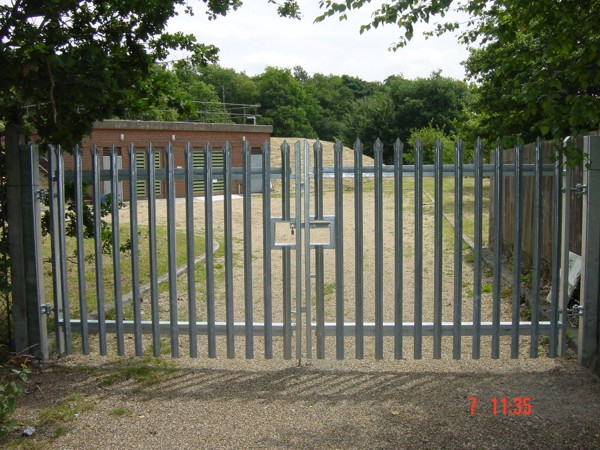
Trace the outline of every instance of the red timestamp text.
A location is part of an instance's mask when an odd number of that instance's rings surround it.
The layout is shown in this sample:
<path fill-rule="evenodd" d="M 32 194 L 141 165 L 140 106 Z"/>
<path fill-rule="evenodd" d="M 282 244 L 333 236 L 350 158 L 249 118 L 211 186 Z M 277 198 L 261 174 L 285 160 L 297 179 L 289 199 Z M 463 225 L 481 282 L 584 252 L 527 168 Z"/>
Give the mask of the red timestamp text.
<path fill-rule="evenodd" d="M 493 415 L 501 415 L 506 416 L 513 415 L 517 416 L 522 415 L 530 415 L 532 412 L 532 397 L 515 397 L 511 398 L 507 397 L 493 397 L 487 405 L 489 407 L 488 411 L 491 411 Z M 478 405 L 478 397 L 469 397 L 470 405 L 470 411 L 471 415 L 475 415 Z"/>

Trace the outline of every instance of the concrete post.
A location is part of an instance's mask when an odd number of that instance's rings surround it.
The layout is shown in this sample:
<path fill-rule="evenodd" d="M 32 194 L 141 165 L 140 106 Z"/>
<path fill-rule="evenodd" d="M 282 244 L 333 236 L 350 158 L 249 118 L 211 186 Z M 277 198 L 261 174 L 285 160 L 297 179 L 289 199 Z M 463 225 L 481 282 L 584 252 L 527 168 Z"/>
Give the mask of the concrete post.
<path fill-rule="evenodd" d="M 41 227 L 39 189 L 39 156 L 37 146 L 30 145 L 26 146 L 22 145 L 21 128 L 8 126 L 6 136 L 7 190 L 7 204 L 9 235 L 9 249 L 11 261 L 11 282 L 13 306 L 13 320 L 16 352 L 30 354 L 37 358 L 47 359 L 49 355 L 46 325 L 46 318 L 41 309 L 44 299 L 44 288 L 42 274 Z"/>
<path fill-rule="evenodd" d="M 584 141 L 584 152 L 589 155 L 589 165 L 584 171 L 584 179 L 583 183 L 585 196 L 583 204 L 582 249 L 581 297 L 580 302 L 583 307 L 583 315 L 579 322 L 579 347 L 578 362 L 584 366 L 593 368 L 596 372 L 600 372 L 600 319 L 599 314 L 600 292 L 600 209 L 597 205 L 600 205 L 600 136 L 585 136 Z"/>

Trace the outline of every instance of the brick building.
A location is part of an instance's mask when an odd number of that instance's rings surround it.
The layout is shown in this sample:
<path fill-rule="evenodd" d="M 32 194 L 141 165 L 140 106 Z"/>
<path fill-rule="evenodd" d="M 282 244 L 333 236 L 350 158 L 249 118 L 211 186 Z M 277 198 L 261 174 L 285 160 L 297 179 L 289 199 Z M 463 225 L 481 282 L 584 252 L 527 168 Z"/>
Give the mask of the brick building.
<path fill-rule="evenodd" d="M 194 147 L 193 158 L 194 167 L 203 168 L 205 143 L 210 143 L 213 150 L 213 167 L 223 166 L 222 148 L 227 140 L 231 145 L 233 167 L 243 167 L 243 141 L 249 142 L 252 149 L 253 166 L 261 166 L 261 148 L 264 141 L 271 138 L 272 126 L 260 125 L 220 124 L 185 122 L 115 120 L 107 120 L 95 123 L 91 136 L 83 141 L 83 169 L 91 169 L 91 153 L 89 149 L 95 144 L 101 151 L 101 167 L 107 170 L 110 166 L 110 149 L 114 144 L 119 166 L 124 169 L 129 168 L 129 159 L 128 148 L 132 143 L 136 148 L 136 166 L 141 169 L 147 168 L 148 158 L 146 148 L 150 142 L 154 147 L 155 168 L 164 169 L 166 165 L 165 149 L 169 141 L 173 147 L 174 163 L 175 167 L 185 167 L 184 147 L 189 143 Z M 119 187 L 121 198 L 126 201 L 130 198 L 128 182 L 122 182 Z M 165 181 L 157 181 L 155 188 L 157 197 L 164 197 L 166 192 Z M 137 191 L 139 197 L 146 197 L 147 193 L 146 181 L 138 181 Z M 176 180 L 176 194 L 179 198 L 185 194 L 183 180 Z M 232 192 L 240 193 L 244 190 L 241 181 L 233 180 Z M 194 186 L 195 195 L 203 195 L 203 183 L 199 181 Z M 215 182 L 212 187 L 215 193 L 223 192 L 222 182 Z M 102 188 L 104 192 L 110 192 L 110 186 L 107 181 Z M 66 167 L 73 167 L 68 157 L 65 163 Z"/>

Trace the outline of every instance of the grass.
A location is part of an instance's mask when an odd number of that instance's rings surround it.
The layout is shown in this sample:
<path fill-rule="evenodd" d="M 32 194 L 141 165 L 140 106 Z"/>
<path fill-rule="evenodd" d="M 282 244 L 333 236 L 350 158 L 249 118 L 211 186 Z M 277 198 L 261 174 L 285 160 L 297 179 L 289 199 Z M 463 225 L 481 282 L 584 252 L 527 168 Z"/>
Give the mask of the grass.
<path fill-rule="evenodd" d="M 118 407 L 111 410 L 109 414 L 114 417 L 120 418 L 121 417 L 127 417 L 132 415 L 132 411 L 130 409 L 123 407 Z"/>
<path fill-rule="evenodd" d="M 114 363 L 105 368 L 92 370 L 91 375 L 98 377 L 102 386 L 111 386 L 128 381 L 132 381 L 140 387 L 150 387 L 165 381 L 177 375 L 180 370 L 173 361 L 165 359 L 150 357 L 132 357 L 125 359 L 119 359 Z M 126 411 L 118 412 L 110 415 L 120 416 L 125 415 Z"/>
<path fill-rule="evenodd" d="M 22 437 L 2 442 L 3 448 L 20 449 L 42 449 L 55 447 L 54 440 L 66 435 L 70 432 L 69 424 L 75 420 L 79 415 L 94 409 L 94 403 L 86 398 L 86 394 L 79 392 L 72 392 L 64 398 L 57 401 L 50 406 L 40 411 L 35 420 L 27 421 L 23 426 L 32 426 L 37 430 L 32 437 Z M 132 383 L 131 392 L 135 393 L 147 388 L 151 388 L 178 375 L 180 370 L 173 361 L 165 359 L 146 357 L 140 358 L 119 358 L 108 364 L 97 367 L 81 367 L 77 370 L 84 372 L 86 376 L 97 380 L 96 384 L 104 388 L 124 383 Z M 109 416 L 116 419 L 133 416 L 133 412 L 129 407 L 117 406 L 108 412 Z"/>
<path fill-rule="evenodd" d="M 81 317 L 80 297 L 79 293 L 76 239 L 69 236 L 66 241 L 66 252 L 69 256 L 67 264 L 67 280 L 69 295 L 71 317 L 76 319 Z M 85 239 L 84 244 L 85 297 L 88 314 L 97 309 L 96 267 L 94 257 L 94 239 Z M 149 246 L 149 238 L 148 227 L 140 226 L 138 239 L 140 251 L 138 257 L 140 285 L 147 284 L 150 280 L 150 256 L 147 250 Z M 157 272 L 159 276 L 168 272 L 168 246 L 164 244 L 167 240 L 167 226 L 157 226 Z M 106 299 L 114 299 L 114 275 L 113 255 L 102 254 L 102 285 Z M 121 292 L 124 295 L 132 291 L 131 252 L 119 252 Z M 44 239 L 45 280 L 46 296 L 47 300 L 53 298 L 50 239 L 47 235 Z M 176 258 L 177 266 L 184 264 L 187 259 L 187 250 L 186 245 L 176 245 Z M 120 240 L 122 244 L 131 238 L 130 229 L 128 225 L 122 225 L 120 229 Z M 198 256 L 204 252 L 204 239 L 199 236 L 195 237 L 195 252 Z M 186 242 L 187 238 L 184 230 L 176 230 L 176 243 Z M 111 318 L 112 311 L 107 311 L 107 318 Z M 158 289 L 166 289 L 165 286 Z"/>
<path fill-rule="evenodd" d="M 46 426 L 61 423 L 70 422 L 81 413 L 92 408 L 92 404 L 90 402 L 86 401 L 83 394 L 75 392 L 70 394 L 69 396 L 60 402 L 42 411 L 39 417 L 39 426 Z"/>
<path fill-rule="evenodd" d="M 463 234 L 474 240 L 475 198 L 475 184 L 473 178 L 463 178 L 463 195 L 462 200 L 463 216 L 462 220 Z M 454 220 L 455 198 L 455 185 L 454 178 L 450 177 L 444 177 L 442 185 L 442 190 L 443 212 L 450 220 Z M 489 209 L 489 191 L 490 187 L 488 179 L 484 179 L 482 196 L 483 202 L 482 238 L 485 247 L 489 231 L 489 220 L 487 220 L 487 216 Z M 431 176 L 423 179 L 423 189 L 433 200 L 435 192 L 435 180 Z"/>

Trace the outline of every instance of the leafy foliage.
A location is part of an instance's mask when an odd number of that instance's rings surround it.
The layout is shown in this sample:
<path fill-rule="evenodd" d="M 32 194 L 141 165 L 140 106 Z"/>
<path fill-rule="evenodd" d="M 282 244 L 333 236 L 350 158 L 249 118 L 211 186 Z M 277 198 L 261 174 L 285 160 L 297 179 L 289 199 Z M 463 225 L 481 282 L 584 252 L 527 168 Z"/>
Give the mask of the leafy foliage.
<path fill-rule="evenodd" d="M 480 95 L 476 107 L 483 115 L 482 123 L 490 135 L 496 129 L 503 135 L 522 133 L 525 140 L 531 140 L 537 135 L 556 137 L 584 133 L 600 125 L 600 77 L 598 57 L 600 53 L 600 35 L 595 18 L 600 14 L 600 2 L 593 0 L 557 2 L 542 1 L 533 3 L 514 0 L 506 3 L 492 16 L 488 17 L 482 35 L 487 45 L 477 50 L 473 50 L 466 64 L 469 76 L 478 82 Z"/>
<path fill-rule="evenodd" d="M 112 225 L 102 218 L 111 215 L 113 198 L 111 194 L 106 194 L 101 198 L 100 207 L 100 239 L 103 253 L 108 255 L 112 254 Z M 67 236 L 77 237 L 77 229 L 78 225 L 77 221 L 75 195 L 75 188 L 73 183 L 65 185 L 65 231 Z M 87 239 L 95 238 L 95 222 L 94 213 L 90 205 L 84 203 L 82 206 L 82 223 L 83 237 Z M 42 225 L 42 234 L 46 235 L 50 233 L 50 225 L 49 199 L 46 198 L 44 202 L 46 207 L 41 219 Z M 119 249 L 120 252 L 127 252 L 131 250 L 131 240 L 129 239 L 122 243 Z M 123 203 L 119 201 L 119 208 Z"/>
<path fill-rule="evenodd" d="M 22 365 L 15 367 L 10 363 L 0 366 L 0 439 L 13 430 L 16 424 L 12 417 L 17 405 L 17 399 L 25 390 L 26 382 L 31 371 L 26 365 Z"/>
<path fill-rule="evenodd" d="M 364 150 L 366 155 L 373 155 L 373 145 L 378 138 L 384 143 L 384 159 L 387 164 L 393 151 L 391 146 L 398 137 L 397 131 L 395 125 L 395 109 L 392 101 L 388 94 L 383 91 L 374 95 L 357 100 L 352 106 L 345 118 L 343 133 L 343 141 L 346 145 L 350 145 L 359 137 L 365 144 Z"/>
<path fill-rule="evenodd" d="M 414 148 L 417 141 L 421 142 L 423 150 L 423 164 L 434 164 L 434 150 L 436 145 L 436 141 L 440 141 L 443 147 L 443 163 L 448 164 L 453 163 L 455 159 L 455 137 L 444 134 L 445 131 L 430 125 L 420 129 L 412 129 L 408 142 L 409 150 L 404 152 L 404 159 L 406 163 L 414 164 Z M 463 159 L 468 156 L 470 155 L 463 155 Z"/>
<path fill-rule="evenodd" d="M 365 151 L 368 155 L 372 150 L 370 146 L 378 137 L 384 142 L 384 160 L 390 164 L 394 158 L 392 144 L 398 137 L 405 142 L 409 141 L 414 131 L 429 127 L 436 130 L 441 135 L 454 135 L 460 130 L 458 125 L 465 120 L 468 95 L 468 87 L 465 83 L 442 76 L 435 71 L 430 77 L 410 80 L 400 76 L 389 77 L 379 91 L 373 95 L 357 100 L 346 116 L 343 137 L 344 142 L 349 145 L 359 136 L 366 142 Z"/>
<path fill-rule="evenodd" d="M 475 107 L 486 138 L 490 139 L 518 134 L 529 140 L 538 135 L 557 138 L 597 129 L 600 123 L 600 36 L 596 19 L 600 14 L 600 3 L 596 0 L 538 0 L 533 2 L 529 0 L 443 0 L 428 2 L 417 0 L 397 0 L 382 3 L 372 16 L 372 20 L 361 28 L 361 32 L 387 24 L 398 25 L 401 37 L 393 49 L 406 45 L 413 35 L 415 24 L 438 21 L 427 35 L 437 35 L 460 29 L 460 41 L 471 46 L 471 55 L 466 64 L 468 76 L 478 84 L 479 92 Z M 334 16 L 345 19 L 351 10 L 359 9 L 367 3 L 363 0 L 350 0 L 342 2 L 320 0 L 323 12 L 318 21 Z M 455 10 L 468 14 L 469 20 L 462 24 L 447 18 L 447 14 Z"/>
<path fill-rule="evenodd" d="M 171 34 L 164 32 L 168 19 L 175 15 L 177 6 L 186 4 L 185 0 L 153 0 L 145 2 L 114 0 L 50 0 L 0 5 L 0 62 L 5 74 L 0 80 L 0 89 L 3 97 L 0 103 L 0 118 L 8 123 L 31 124 L 43 140 L 70 145 L 76 143 L 90 131 L 93 121 L 116 116 L 124 116 L 127 110 L 144 110 L 147 99 L 154 99 L 157 94 L 156 85 L 146 82 L 155 62 L 166 59 L 171 49 L 187 49 L 193 62 L 201 64 L 216 60 L 217 49 L 213 46 L 196 43 L 195 36 L 178 33 Z M 240 0 L 211 0 L 207 2 L 209 16 L 213 18 L 239 6 Z"/>
<path fill-rule="evenodd" d="M 301 82 L 292 75 L 291 70 L 268 67 L 256 80 L 259 92 L 259 102 L 261 106 L 260 110 L 263 117 L 263 123 L 272 124 L 274 128 L 274 136 L 295 136 L 316 137 L 316 133 L 311 124 L 321 114 L 320 107 L 313 97 L 309 96 Z"/>
<path fill-rule="evenodd" d="M 318 73 L 311 77 L 306 76 L 303 82 L 308 94 L 314 98 L 318 103 L 322 112 L 313 124 L 313 128 L 321 139 L 331 141 L 341 137 L 343 132 L 343 123 L 345 115 L 352 107 L 356 97 L 354 92 L 345 83 L 343 77 L 333 75 L 327 76 Z"/>

